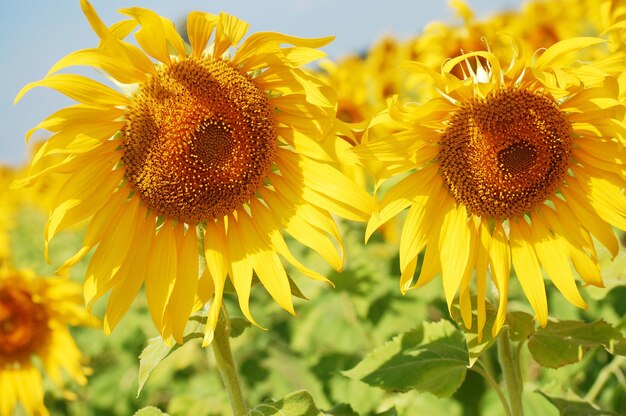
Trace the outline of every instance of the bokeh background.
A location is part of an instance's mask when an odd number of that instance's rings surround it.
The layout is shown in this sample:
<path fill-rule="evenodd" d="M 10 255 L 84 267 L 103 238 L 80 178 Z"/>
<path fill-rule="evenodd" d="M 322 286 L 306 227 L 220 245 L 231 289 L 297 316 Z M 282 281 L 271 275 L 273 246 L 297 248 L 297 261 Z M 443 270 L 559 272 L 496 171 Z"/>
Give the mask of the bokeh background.
<path fill-rule="evenodd" d="M 223 10 L 250 23 L 250 31 L 275 31 L 301 37 L 319 37 L 335 35 L 337 39 L 324 49 L 330 58 L 337 59 L 349 53 L 364 51 L 377 40 L 386 35 L 393 35 L 400 39 L 419 33 L 426 23 L 436 20 L 450 22 L 454 21 L 454 13 L 445 0 L 437 0 L 426 2 L 407 0 L 367 1 L 357 0 L 296 0 L 292 1 L 222 0 L 201 1 L 197 0 L 93 0 L 92 3 L 106 24 L 110 24 L 122 19 L 116 9 L 135 6 L 148 7 L 176 22 L 181 22 L 190 10 L 200 10 L 216 13 Z M 0 68 L 0 163 L 20 165 L 27 161 L 28 150 L 23 141 L 24 133 L 56 109 L 69 105 L 71 101 L 53 90 L 39 88 L 27 94 L 17 106 L 13 104 L 14 97 L 23 85 L 41 79 L 58 59 L 76 50 L 95 46 L 97 39 L 83 15 L 78 0 L 49 1 L 45 0 L 0 0 L 0 54 L 2 61 Z M 522 0 L 469 0 L 468 3 L 478 17 L 485 17 L 500 11 L 518 8 Z M 34 138 L 41 137 L 46 132 L 37 132 Z"/>

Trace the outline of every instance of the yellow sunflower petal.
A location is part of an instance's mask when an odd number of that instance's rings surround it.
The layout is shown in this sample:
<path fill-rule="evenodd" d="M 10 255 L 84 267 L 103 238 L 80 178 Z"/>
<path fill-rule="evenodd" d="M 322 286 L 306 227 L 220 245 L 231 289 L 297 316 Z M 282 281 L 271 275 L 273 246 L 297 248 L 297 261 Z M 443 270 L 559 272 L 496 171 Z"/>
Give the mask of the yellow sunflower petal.
<path fill-rule="evenodd" d="M 281 221 L 286 232 L 301 243 L 311 248 L 318 253 L 337 270 L 341 270 L 343 263 L 343 252 L 338 252 L 336 247 L 323 229 L 319 229 L 315 220 L 320 215 L 310 216 L 310 214 L 314 214 L 314 210 L 298 209 L 301 207 L 289 208 L 287 204 L 295 199 L 283 201 L 280 197 L 266 193 L 266 201 L 272 212 L 276 217 L 278 221 Z"/>
<path fill-rule="evenodd" d="M 618 228 L 622 230 L 626 230 L 626 196 L 624 193 L 624 186 L 626 183 L 623 179 L 621 184 L 616 183 L 604 178 L 601 172 L 597 172 L 594 168 L 587 167 L 586 171 L 590 172 L 590 174 L 583 174 L 582 169 L 577 168 L 573 169 L 578 179 L 577 182 L 581 188 L 589 197 L 589 202 L 601 218 Z"/>
<path fill-rule="evenodd" d="M 494 337 L 498 334 L 504 323 L 506 318 L 506 309 L 508 301 L 508 290 L 510 274 L 511 260 L 511 256 L 510 249 L 505 231 L 501 222 L 497 222 L 491 240 L 489 255 L 490 265 L 492 277 L 496 285 L 499 292 L 499 304 L 495 322 L 492 329 L 492 336 Z"/>
<path fill-rule="evenodd" d="M 299 271 L 312 279 L 332 284 L 326 277 L 306 267 L 292 255 L 283 237 L 278 224 L 272 216 L 272 212 L 264 205 L 260 201 L 252 201 L 251 211 L 256 219 L 253 224 L 257 230 L 257 234 L 261 235 L 267 233 L 273 249 L 288 262 Z M 270 199 L 274 196 L 267 192 L 263 192 L 263 199 L 271 206 Z M 340 242 L 340 236 L 337 234 L 336 240 Z M 330 227 L 336 229 L 334 222 Z M 324 222 L 317 222 L 318 226 Z M 328 227 L 322 227 L 324 230 Z"/>
<path fill-rule="evenodd" d="M 262 328 L 253 318 L 249 306 L 249 299 L 251 290 L 253 273 L 253 266 L 250 257 L 251 253 L 247 252 L 243 244 L 244 240 L 248 237 L 242 233 L 241 227 L 237 220 L 233 217 L 229 217 L 229 225 L 227 239 L 227 249 L 230 256 L 230 269 L 229 273 L 234 287 L 236 291 L 241 311 L 248 320 L 255 325 Z"/>
<path fill-rule="evenodd" d="M 283 162 L 282 166 L 289 177 L 285 180 L 293 181 L 297 178 L 302 178 L 303 182 L 302 197 L 309 202 L 345 218 L 357 221 L 363 221 L 368 218 L 372 207 L 371 197 L 341 172 L 327 164 L 319 163 L 309 159 L 290 154 L 285 151 L 280 155 Z"/>
<path fill-rule="evenodd" d="M 0 410 L 1 414 L 12 415 L 16 404 L 17 399 L 17 395 L 15 388 L 17 381 L 14 376 L 14 371 L 8 371 L 0 371 Z"/>
<path fill-rule="evenodd" d="M 470 329 L 472 326 L 472 313 L 471 294 L 468 285 L 461 288 L 459 295 L 459 306 L 461 314 L 462 321 L 465 328 Z"/>
<path fill-rule="evenodd" d="M 279 258 L 271 249 L 265 247 L 271 247 L 266 237 L 268 234 L 263 225 L 256 221 L 256 225 L 253 224 L 251 219 L 246 215 L 239 216 L 239 224 L 241 234 L 246 236 L 244 243 L 246 250 L 250 255 L 253 268 L 262 284 L 279 305 L 292 314 L 295 314 L 292 301 L 290 285 L 284 267 Z M 273 228 L 271 224 L 267 224 L 270 230 Z M 253 217 L 256 211 L 252 211 Z"/>
<path fill-rule="evenodd" d="M 216 26 L 218 21 L 218 17 L 208 13 L 195 11 L 190 13 L 187 18 L 187 31 L 193 54 L 197 56 L 201 56 L 206 48 L 208 41 Z"/>
<path fill-rule="evenodd" d="M 49 414 L 44 405 L 43 397 L 44 397 L 42 376 L 37 368 L 29 364 L 13 371 L 14 385 L 16 399 L 25 407 L 28 413 L 35 414 Z"/>
<path fill-rule="evenodd" d="M 558 59 L 561 59 L 564 54 L 572 52 L 595 45 L 606 42 L 605 40 L 599 38 L 589 37 L 575 37 L 577 38 L 566 39 L 555 44 L 543 52 L 535 62 L 533 67 L 541 70 L 556 63 Z"/>
<path fill-rule="evenodd" d="M 194 299 L 194 304 L 192 309 L 194 312 L 200 310 L 204 305 L 208 303 L 210 299 L 214 296 L 215 292 L 215 288 L 213 280 L 208 269 L 205 269 L 202 273 L 198 280 L 198 289 L 196 295 Z"/>
<path fill-rule="evenodd" d="M 531 215 L 531 230 L 533 238 L 535 251 L 542 266 L 560 292 L 573 304 L 582 308 L 586 308 L 586 304 L 579 292 L 574 279 L 563 242 L 552 235 L 540 215 Z"/>
<path fill-rule="evenodd" d="M 575 269 L 585 282 L 598 287 L 604 287 L 604 286 L 599 264 L 595 256 L 591 256 L 579 247 L 572 245 L 568 240 L 563 240 L 569 256 Z"/>
<path fill-rule="evenodd" d="M 112 24 L 109 28 L 110 33 L 116 38 L 121 40 L 126 38 L 137 26 L 138 22 L 132 19 L 128 19 Z"/>
<path fill-rule="evenodd" d="M 85 49 L 74 52 L 57 61 L 45 76 L 48 77 L 62 69 L 72 66 L 90 66 L 104 70 L 120 83 L 130 84 L 145 81 L 147 78 L 147 74 L 131 62 L 127 63 L 120 61 L 119 57 L 110 54 L 99 48 Z"/>
<path fill-rule="evenodd" d="M 166 321 L 165 314 L 166 308 L 171 296 L 174 287 L 177 271 L 177 254 L 174 236 L 173 226 L 171 221 L 166 221 L 162 226 L 155 238 L 147 260 L 148 264 L 148 268 L 145 285 L 148 304 L 151 316 L 156 327 L 162 331 L 169 322 Z M 163 338 L 167 338 L 166 334 L 163 334 Z"/>
<path fill-rule="evenodd" d="M 102 207 L 105 202 L 118 185 L 122 179 L 122 172 L 115 171 L 108 175 L 99 177 L 86 175 L 85 178 L 77 175 L 70 178 L 64 185 L 63 190 L 68 190 L 68 192 L 77 191 L 72 195 L 80 195 L 82 199 L 69 198 L 57 204 L 51 212 L 47 223 L 44 230 L 44 239 L 46 246 L 54 236 L 64 229 L 78 223 L 83 220 L 91 216 Z"/>
<path fill-rule="evenodd" d="M 57 271 L 58 274 L 62 274 L 79 261 L 99 242 L 102 236 L 106 234 L 106 231 L 110 225 L 111 218 L 118 218 L 122 211 L 126 203 L 127 193 L 120 189 L 112 195 L 108 196 L 108 200 L 103 205 L 94 215 L 90 222 L 81 247 L 77 253 L 69 259 L 65 261 L 61 267 Z"/>
<path fill-rule="evenodd" d="M 472 327 L 472 306 L 470 290 L 470 282 L 473 276 L 476 266 L 477 250 L 479 250 L 478 241 L 480 237 L 475 218 L 470 218 L 467 222 L 469 233 L 469 251 L 468 260 L 461 280 L 459 284 L 459 303 L 462 319 L 465 326 L 468 329 Z"/>
<path fill-rule="evenodd" d="M 510 221 L 510 239 L 512 263 L 521 286 L 533 309 L 540 325 L 544 326 L 547 324 L 548 312 L 546 294 L 542 274 L 537 255 L 534 248 L 537 243 L 531 234 L 530 228 L 524 219 L 520 217 L 519 221 Z"/>
<path fill-rule="evenodd" d="M 240 46 L 232 61 L 237 65 L 245 65 L 257 56 L 275 52 L 280 44 L 290 44 L 296 46 L 300 46 L 312 48 L 318 48 L 326 45 L 332 41 L 334 37 L 330 37 L 310 39 L 300 38 L 272 32 L 259 32 L 250 35 Z"/>
<path fill-rule="evenodd" d="M 401 269 L 400 285 L 400 289 L 402 294 L 406 294 L 407 291 L 411 289 L 411 284 L 413 280 L 414 276 L 416 270 L 418 257 L 416 256 L 407 261 L 405 267 Z"/>
<path fill-rule="evenodd" d="M 611 227 L 595 212 L 583 191 L 576 190 L 566 187 L 562 191 L 567 203 L 574 213 L 581 224 L 588 230 L 609 250 L 614 258 L 617 254 L 619 249 L 619 244 L 616 236 Z"/>
<path fill-rule="evenodd" d="M 428 230 L 422 227 L 425 215 L 424 216 L 425 209 L 424 205 L 428 198 L 416 198 L 415 203 L 410 208 L 404 222 L 400 238 L 400 245 L 399 249 L 400 255 L 400 269 L 403 270 L 407 267 L 409 263 L 414 261 L 418 254 L 423 250 L 427 243 Z"/>
<path fill-rule="evenodd" d="M 28 130 L 26 137 L 27 142 L 33 133 L 37 130 L 47 130 L 55 132 L 59 132 L 72 127 L 78 129 L 84 133 L 84 129 L 93 129 L 95 125 L 102 125 L 104 120 L 113 122 L 124 116 L 126 110 L 115 108 L 103 108 L 89 107 L 81 104 L 77 104 L 72 106 L 62 109 L 52 114 L 46 118 L 36 126 Z"/>
<path fill-rule="evenodd" d="M 542 214 L 555 231 L 572 241 L 572 245 L 593 249 L 593 243 L 588 231 L 582 228 L 576 216 L 569 205 L 559 198 L 552 199 L 556 212 L 548 208 L 541 209 Z"/>
<path fill-rule="evenodd" d="M 198 249 L 198 238 L 195 227 L 191 227 L 185 232 L 183 226 L 179 224 L 174 231 L 177 248 L 178 261 L 177 259 L 178 271 L 171 297 L 168 303 L 166 312 L 169 316 L 171 320 L 172 330 L 172 335 L 177 343 L 182 344 L 185 327 L 190 316 L 194 305 L 194 299 L 197 291 L 199 274 Z"/>
<path fill-rule="evenodd" d="M 477 242 L 478 246 L 476 249 L 476 278 L 477 324 L 478 339 L 481 340 L 486 319 L 486 306 L 485 302 L 487 289 L 487 273 L 489 261 L 489 256 L 491 240 L 491 233 L 486 221 L 481 220 L 477 232 Z"/>
<path fill-rule="evenodd" d="M 50 344 L 46 350 L 41 352 L 41 356 L 47 376 L 51 378 L 54 383 L 59 386 L 63 386 L 63 372 L 69 373 L 76 382 L 82 385 L 87 384 L 87 379 L 81 366 L 82 354 L 75 343 L 67 327 L 63 326 L 59 326 L 56 330 L 51 333 L 49 342 Z"/>
<path fill-rule="evenodd" d="M 219 58 L 232 46 L 236 46 L 245 35 L 248 29 L 249 25 L 248 23 L 224 12 L 221 12 L 219 16 L 216 32 L 213 54 L 214 58 Z"/>
<path fill-rule="evenodd" d="M 366 241 L 375 230 L 412 204 L 419 198 L 418 195 L 423 195 L 426 187 L 431 187 L 433 182 L 434 177 L 437 173 L 437 168 L 433 166 L 425 169 L 418 173 L 414 173 L 401 180 L 395 186 L 388 190 L 378 204 L 380 208 L 378 212 L 374 212 L 368 223 L 366 231 Z"/>
<path fill-rule="evenodd" d="M 118 92 L 98 82 L 92 80 L 83 76 L 71 74 L 57 74 L 41 80 L 30 83 L 23 87 L 18 93 L 14 101 L 15 104 L 21 99 L 24 94 L 33 88 L 43 86 L 55 89 L 70 98 L 82 103 L 95 106 L 127 106 L 129 103 L 129 98 Z"/>
<path fill-rule="evenodd" d="M 107 303 L 104 319 L 103 327 L 105 334 L 109 335 L 131 305 L 136 296 L 146 279 L 147 272 L 145 266 L 154 240 L 156 219 L 154 215 L 151 214 L 139 222 L 131 245 L 134 250 L 132 255 L 128 256 L 118 273 L 120 276 L 119 280 L 112 290 Z"/>
<path fill-rule="evenodd" d="M 443 212 L 443 220 L 439 243 L 440 260 L 442 269 L 442 276 L 444 291 L 449 310 L 460 285 L 469 259 L 471 242 L 471 235 L 466 208 L 462 204 L 458 207 L 451 206 L 447 207 L 442 207 Z"/>
<path fill-rule="evenodd" d="M 162 62 L 167 64 L 171 63 L 170 54 L 167 46 L 170 45 L 175 49 L 179 56 L 186 56 L 186 54 L 183 40 L 177 32 L 172 22 L 162 17 L 148 9 L 137 7 L 120 9 L 120 13 L 125 14 L 134 18 L 140 23 L 141 27 L 135 34 L 137 41 L 141 46 L 149 55 Z"/>
<path fill-rule="evenodd" d="M 273 251 L 265 250 L 254 254 L 252 257 L 253 266 L 261 282 L 276 302 L 284 309 L 293 315 L 295 315 L 290 286 L 285 270 L 278 256 Z"/>
<path fill-rule="evenodd" d="M 428 243 L 424 252 L 423 262 L 422 263 L 420 273 L 416 282 L 411 288 L 418 288 L 427 284 L 435 278 L 441 271 L 441 267 L 440 258 L 438 250 L 439 250 L 437 242 L 439 239 L 439 227 L 433 227 L 428 238 Z"/>
<path fill-rule="evenodd" d="M 84 292 L 85 300 L 88 310 L 92 307 L 94 301 L 101 297 L 104 293 L 110 289 L 114 283 L 113 279 L 121 267 L 130 248 L 134 235 L 136 223 L 140 216 L 145 216 L 145 211 L 140 208 L 139 198 L 132 198 L 127 205 L 120 207 L 120 214 L 115 224 L 109 224 L 107 231 L 101 238 L 100 242 L 88 266 L 85 277 Z"/>
<path fill-rule="evenodd" d="M 155 72 L 155 67 L 146 55 L 142 51 L 131 45 L 121 42 L 120 39 L 129 33 L 135 26 L 135 22 L 127 22 L 117 26 L 112 27 L 110 31 L 101 20 L 92 5 L 87 0 L 81 0 L 81 7 L 92 28 L 101 40 L 101 48 L 111 52 L 111 56 L 117 57 L 120 61 L 126 63 L 122 65 L 128 68 L 133 67 L 137 69 L 137 74 L 151 74 Z"/>
<path fill-rule="evenodd" d="M 225 228 L 225 224 L 219 223 L 207 222 L 204 243 L 204 252 L 208 270 L 209 270 L 213 283 L 214 295 L 209 311 L 203 344 L 204 347 L 212 342 L 220 311 L 222 304 L 223 289 L 228 271 L 227 263 L 231 257 L 228 251 L 228 245 Z"/>

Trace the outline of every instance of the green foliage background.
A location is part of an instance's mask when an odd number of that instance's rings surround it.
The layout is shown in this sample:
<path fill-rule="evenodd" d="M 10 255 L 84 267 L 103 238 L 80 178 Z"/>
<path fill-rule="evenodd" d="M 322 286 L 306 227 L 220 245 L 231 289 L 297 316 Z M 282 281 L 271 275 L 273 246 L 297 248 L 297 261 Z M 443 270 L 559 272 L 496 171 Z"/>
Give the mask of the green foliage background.
<path fill-rule="evenodd" d="M 258 406 L 256 414 L 276 414 L 319 414 L 319 410 L 330 415 L 504 415 L 498 395 L 478 372 L 481 368 L 492 373 L 498 383 L 500 379 L 496 353 L 488 341 L 479 343 L 449 316 L 440 280 L 402 296 L 399 289 L 398 247 L 375 235 L 366 246 L 363 242 L 364 229 L 360 225 L 342 223 L 348 262 L 340 274 L 329 269 L 317 256 L 294 246 L 293 250 L 317 270 L 327 274 L 336 285 L 334 289 L 294 273 L 292 277 L 308 300 L 295 299 L 298 316 L 293 317 L 278 307 L 260 285 L 253 287 L 251 303 L 254 316 L 267 330 L 248 325 L 238 309 L 233 293 L 224 300 L 235 326 L 232 345 L 249 406 Z M 93 372 L 87 386 L 67 385 L 79 398 L 68 402 L 61 391 L 47 384 L 46 404 L 53 415 L 131 415 L 145 407 L 140 413 L 145 416 L 158 414 L 206 416 L 231 414 L 228 398 L 217 373 L 211 349 L 201 349 L 199 339 L 191 340 L 162 361 L 150 374 L 138 396 L 139 356 L 150 340 L 157 337 L 142 293 L 117 328 L 107 338 L 100 329 L 76 328 L 72 331 Z M 588 322 L 605 321 L 581 329 L 586 335 L 591 327 L 600 335 L 565 346 L 561 337 L 553 335 L 561 326 L 535 336 L 520 349 L 522 371 L 525 382 L 524 404 L 528 415 L 619 414 L 626 409 L 626 362 L 615 348 L 626 326 L 626 256 L 624 246 L 614 261 L 603 255 L 606 288 L 584 290 L 590 308 L 584 311 L 571 305 L 547 282 L 551 318 Z M 48 275 L 79 246 L 83 231 L 71 230 L 56 238 L 51 249 L 52 266 L 43 261 L 43 229 L 47 214 L 29 206 L 18 211 L 12 236 L 15 266 L 32 268 L 42 275 Z M 530 309 L 513 277 L 508 323 L 517 339 L 524 341 L 536 328 L 529 315 Z M 71 278 L 81 283 L 88 258 L 72 270 Z M 407 360 L 394 367 L 380 357 L 387 354 Z M 466 337 L 473 360 L 480 356 L 478 364 L 468 369 Z M 455 361 L 441 351 L 444 344 L 461 358 Z M 427 357 L 438 365 L 413 361 L 414 357 Z M 106 299 L 97 304 L 94 313 L 102 315 Z M 433 337 L 432 342 L 422 342 L 425 331 Z M 558 353 L 568 348 L 573 356 Z M 433 354 L 445 362 L 432 360 Z M 582 400 L 592 401 L 597 408 Z"/>

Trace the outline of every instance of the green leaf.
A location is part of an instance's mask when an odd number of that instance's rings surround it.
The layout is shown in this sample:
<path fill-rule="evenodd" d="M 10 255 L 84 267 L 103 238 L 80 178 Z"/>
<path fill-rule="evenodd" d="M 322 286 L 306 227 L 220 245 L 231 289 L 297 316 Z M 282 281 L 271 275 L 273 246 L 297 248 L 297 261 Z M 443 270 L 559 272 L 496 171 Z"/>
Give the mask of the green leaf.
<path fill-rule="evenodd" d="M 298 391 L 289 394 L 282 399 L 275 401 L 270 401 L 259 405 L 249 412 L 253 415 L 266 416 L 276 415 L 285 416 L 317 416 L 322 415 L 321 411 L 317 409 L 311 396 L 307 391 Z"/>
<path fill-rule="evenodd" d="M 561 416 L 595 416 L 604 415 L 619 416 L 618 414 L 612 411 L 598 409 L 588 402 L 583 401 L 571 400 L 549 396 L 539 390 L 538 393 L 545 397 L 548 400 L 559 410 Z"/>
<path fill-rule="evenodd" d="M 506 322 L 510 330 L 510 336 L 512 341 L 521 342 L 527 341 L 529 337 L 533 335 L 535 331 L 535 322 L 533 316 L 525 312 L 517 311 L 507 313 Z"/>
<path fill-rule="evenodd" d="M 377 413 L 373 416 L 398 416 L 398 413 L 395 407 L 393 407 L 389 409 L 380 413 Z"/>
<path fill-rule="evenodd" d="M 309 300 L 308 299 L 302 292 L 290 275 L 287 275 L 290 287 L 291 294 L 295 297 L 305 300 Z"/>
<path fill-rule="evenodd" d="M 168 356 L 173 351 L 178 348 L 177 344 L 172 346 L 165 343 L 160 336 L 148 340 L 148 344 L 138 357 L 140 361 L 138 375 L 138 386 L 137 397 L 139 396 L 144 385 L 150 375 L 160 362 Z"/>
<path fill-rule="evenodd" d="M 435 323 L 424 323 L 413 329 L 395 337 L 390 341 L 366 355 L 364 359 L 353 369 L 343 372 L 344 375 L 387 390 L 404 392 L 412 389 L 429 392 L 439 397 L 446 397 L 452 395 L 462 383 L 466 375 L 469 356 L 463 334 L 448 321 L 442 321 Z"/>
<path fill-rule="evenodd" d="M 251 323 L 246 319 L 238 317 L 231 317 L 230 320 L 230 335 L 229 333 L 230 338 L 235 338 L 241 335 L 247 328 L 251 326 Z"/>
<path fill-rule="evenodd" d="M 324 414 L 330 416 L 360 416 L 350 405 L 346 403 L 342 403 L 335 405 L 332 409 L 324 411 Z"/>
<path fill-rule="evenodd" d="M 471 328 L 466 328 L 463 322 L 458 301 L 453 304 L 451 311 L 451 315 L 463 332 L 465 336 L 467 347 L 469 354 L 469 367 L 473 366 L 483 352 L 489 349 L 495 341 L 491 334 L 491 329 L 495 320 L 496 312 L 492 305 L 488 302 L 485 303 L 486 309 L 486 322 L 483 329 L 482 337 L 479 338 L 478 334 L 477 315 L 476 311 L 472 311 L 472 319 Z M 476 305 L 475 297 L 472 297 L 472 304 Z"/>
<path fill-rule="evenodd" d="M 305 300 L 309 299 L 304 295 L 290 275 L 288 273 L 287 277 L 289 282 L 291 294 L 293 296 Z M 230 279 L 225 280 L 224 290 L 225 293 L 231 293 L 236 294 L 236 291 Z M 251 281 L 251 287 L 253 287 L 262 284 L 256 272 L 254 272 L 253 277 Z"/>
<path fill-rule="evenodd" d="M 153 406 L 148 406 L 138 410 L 138 411 L 134 413 L 134 416 L 168 416 L 168 414 L 163 412 L 159 409 Z"/>
<path fill-rule="evenodd" d="M 148 344 L 141 353 L 139 357 L 138 386 L 137 397 L 139 396 L 144 385 L 153 370 L 167 357 L 178 349 L 182 345 L 178 344 L 171 344 L 167 343 L 159 336 L 148 339 Z M 183 339 L 184 343 L 192 339 L 203 338 L 204 335 L 203 328 L 206 323 L 207 315 L 205 311 L 201 311 L 191 316 L 185 328 Z"/>
<path fill-rule="evenodd" d="M 614 354 L 625 355 L 626 351 L 626 340 L 619 330 L 604 321 L 600 320 L 593 323 L 588 323 L 576 321 L 549 322 L 545 328 L 539 328 L 529 339 L 528 347 L 534 359 L 544 367 L 557 368 L 580 361 L 587 350 L 595 347 L 602 346 L 609 352 Z"/>

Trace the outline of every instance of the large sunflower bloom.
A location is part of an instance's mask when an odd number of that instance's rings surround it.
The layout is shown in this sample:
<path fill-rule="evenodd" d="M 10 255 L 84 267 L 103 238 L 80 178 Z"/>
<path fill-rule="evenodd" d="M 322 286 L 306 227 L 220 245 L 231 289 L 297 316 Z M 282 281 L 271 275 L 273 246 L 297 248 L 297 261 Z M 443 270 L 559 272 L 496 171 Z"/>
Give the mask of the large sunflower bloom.
<path fill-rule="evenodd" d="M 483 51 L 471 52 L 445 62 L 439 74 L 419 63 L 408 64 L 412 69 L 429 75 L 440 95 L 420 105 L 395 103 L 372 124 L 386 123 L 397 129 L 395 134 L 375 138 L 355 149 L 362 158 L 381 161 L 407 175 L 383 196 L 368 225 L 367 235 L 408 207 L 400 244 L 401 291 L 424 285 L 440 274 L 449 308 L 458 294 L 465 326 L 471 325 L 470 282 L 475 275 L 478 329 L 482 334 L 486 318 L 487 271 L 501 295 L 493 332 L 497 333 L 505 321 L 510 271 L 514 270 L 539 323 L 544 326 L 549 318 L 542 270 L 570 302 L 580 307 L 586 307 L 575 281 L 575 271 L 587 284 L 602 286 L 602 281 L 593 236 L 615 256 L 620 248 L 611 226 L 626 231 L 626 138 L 622 104 L 616 98 L 618 93 L 614 77 L 589 64 L 568 66 L 566 57 L 579 49 L 603 43 L 599 38 L 574 38 L 556 44 L 542 52 L 526 53 L 514 42 L 513 61 L 502 60 L 497 53 Z M 421 252 L 424 258 L 418 277 L 413 281 Z M 454 76 L 456 66 L 462 66 L 465 77 Z"/>
<path fill-rule="evenodd" d="M 0 270 L 0 415 L 11 415 L 18 401 L 28 415 L 44 415 L 48 414 L 44 404 L 44 393 L 41 369 L 35 362 L 40 361 L 46 374 L 60 388 L 63 384 L 63 371 L 81 385 L 86 383 L 85 369 L 80 365 L 83 358 L 68 329 L 68 325 L 93 325 L 94 321 L 82 305 L 81 286 L 64 278 L 47 278 L 35 277 L 33 272 L 13 270 L 3 266 Z"/>
<path fill-rule="evenodd" d="M 119 10 L 131 19 L 106 27 L 86 0 L 81 2 L 83 11 L 100 40 L 99 47 L 72 53 L 56 64 L 45 79 L 25 86 L 16 99 L 35 86 L 49 86 L 80 102 L 54 113 L 36 127 L 55 132 L 36 156 L 27 182 L 52 170 L 72 174 L 58 196 L 45 231 L 46 243 L 61 230 L 84 219 L 90 219 L 83 247 L 60 268 L 70 267 L 96 246 L 87 270 L 84 293 L 88 307 L 110 290 L 103 326 L 108 334 L 123 315 L 144 283 L 151 316 L 162 336 L 181 342 L 185 325 L 191 313 L 211 299 L 205 342 L 211 342 L 227 277 L 233 282 L 242 312 L 252 322 L 249 299 L 254 273 L 279 305 L 294 314 L 289 281 L 282 260 L 313 279 L 327 281 L 322 275 L 304 266 L 289 252 L 283 232 L 316 251 L 336 269 L 342 268 L 343 252 L 339 232 L 330 212 L 355 220 L 365 220 L 371 207 L 367 194 L 332 166 L 336 159 L 334 126 L 336 101 L 332 90 L 299 67 L 325 55 L 315 48 L 328 44 L 333 38 L 303 39 L 276 33 L 254 33 L 241 43 L 249 25 L 231 15 L 191 12 L 187 18 L 188 46 L 170 21 L 145 8 L 132 8 Z M 70 65 L 89 65 L 105 71 L 131 95 L 126 95 L 81 75 L 51 74 Z M 140 48 L 123 41 L 138 25 L 135 38 Z M 199 271 L 198 252 L 202 247 L 207 269 Z M 56 164 L 41 171 L 42 160 L 59 158 Z"/>

